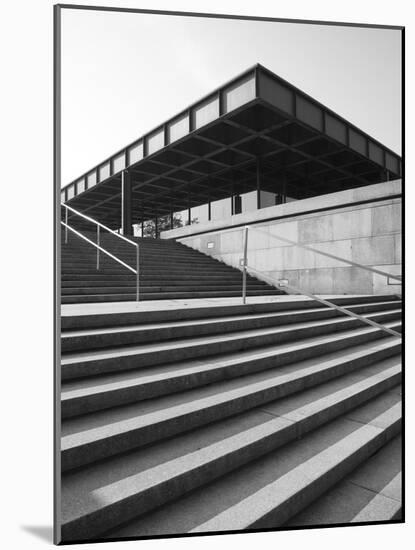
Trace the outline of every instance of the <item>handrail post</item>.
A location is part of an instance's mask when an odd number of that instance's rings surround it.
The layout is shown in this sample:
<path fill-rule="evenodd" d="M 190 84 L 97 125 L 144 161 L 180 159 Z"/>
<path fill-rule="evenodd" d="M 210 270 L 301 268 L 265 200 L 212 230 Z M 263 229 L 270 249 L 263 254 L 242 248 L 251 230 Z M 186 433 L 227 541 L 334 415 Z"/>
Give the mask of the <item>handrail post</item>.
<path fill-rule="evenodd" d="M 100 250 L 101 249 L 97 248 L 97 270 L 101 269 L 100 268 Z M 100 227 L 101 226 L 97 225 L 97 242 L 98 248 L 100 245 Z"/>
<path fill-rule="evenodd" d="M 68 210 L 69 209 L 65 208 L 65 223 L 66 225 L 65 230 L 65 244 L 67 244 L 68 240 Z"/>
<path fill-rule="evenodd" d="M 136 274 L 136 270 L 128 264 L 122 261 L 121 259 L 114 255 L 104 248 L 100 246 L 101 252 L 105 254 L 123 266 L 130 271 Z M 80 238 L 84 240 L 96 248 L 98 247 L 97 243 L 90 239 L 86 237 L 76 230 L 69 225 L 68 224 L 68 229 L 75 234 Z M 60 223 L 65 226 L 65 222 L 61 221 Z M 135 245 L 132 241 L 128 241 L 131 243 Z"/>
<path fill-rule="evenodd" d="M 243 245 L 244 249 L 243 264 L 243 279 L 242 292 L 243 304 L 246 304 L 246 291 L 247 269 L 247 256 L 248 234 L 248 226 L 245 226 L 244 231 Z"/>
<path fill-rule="evenodd" d="M 138 303 L 139 299 L 139 267 L 140 269 L 139 260 L 139 244 L 137 244 L 136 247 L 136 300 Z"/>

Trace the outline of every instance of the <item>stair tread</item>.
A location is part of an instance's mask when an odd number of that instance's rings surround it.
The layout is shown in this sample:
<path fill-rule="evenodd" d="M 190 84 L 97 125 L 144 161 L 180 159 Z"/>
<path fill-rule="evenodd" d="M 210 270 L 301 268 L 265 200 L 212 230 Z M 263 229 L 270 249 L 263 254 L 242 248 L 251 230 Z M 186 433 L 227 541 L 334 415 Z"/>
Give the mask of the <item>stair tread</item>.
<path fill-rule="evenodd" d="M 302 309 L 296 309 L 287 311 L 269 312 L 255 314 L 233 315 L 213 317 L 198 319 L 154 323 L 140 324 L 131 325 L 89 329 L 65 330 L 62 334 L 62 339 L 90 335 L 101 335 L 114 334 L 122 332 L 134 332 L 138 330 L 148 332 L 157 329 L 174 329 L 178 327 L 199 325 L 205 325 L 221 323 L 222 324 L 231 321 L 256 320 L 276 317 L 276 318 L 288 315 L 294 315 L 304 313 L 311 313 L 330 310 L 323 306 L 321 307 Z M 371 306 L 376 307 L 385 305 L 386 306 L 393 304 L 398 306 L 402 303 L 398 300 L 394 301 L 367 303 L 366 302 L 356 305 L 348 306 L 348 309 L 353 310 L 357 308 Z"/>
<path fill-rule="evenodd" d="M 91 350 L 84 352 L 67 353 L 62 359 L 63 366 L 81 361 L 89 361 L 104 360 L 108 358 L 121 357 L 136 355 L 138 356 L 147 353 L 156 353 L 163 350 L 182 349 L 193 346 L 213 344 L 240 339 L 246 340 L 247 336 L 246 331 L 236 331 L 220 335 L 208 335 L 200 337 L 173 340 L 165 342 L 133 345 L 118 347 L 109 347 L 103 350 Z M 249 331 L 249 338 L 253 339 L 263 335 L 296 331 L 300 329 L 328 324 L 332 326 L 341 323 L 351 323 L 354 319 L 342 317 L 331 318 L 320 321 L 310 321 L 281 326 L 256 329 Z M 385 316 L 385 311 L 364 316 L 375 321 L 380 316 Z M 392 315 L 400 312 L 400 308 L 395 310 L 390 310 L 386 313 Z"/>
<path fill-rule="evenodd" d="M 175 284 L 175 280 L 192 275 L 228 276 L 242 278 L 241 270 L 218 260 L 209 255 L 173 241 L 144 240 L 138 241 L 133 239 L 131 243 L 139 243 L 141 248 L 140 274 L 162 276 L 166 278 L 168 282 L 158 285 L 152 284 L 147 286 L 141 281 L 141 299 L 146 300 L 220 296 L 218 297 L 236 296 L 241 292 L 239 283 L 235 281 L 216 280 L 194 281 L 194 284 Z M 90 245 L 86 245 L 81 239 L 71 238 L 68 243 L 62 245 L 61 264 L 61 273 L 62 281 L 67 280 L 72 274 L 79 278 L 83 275 L 111 275 L 124 277 L 127 268 L 121 266 L 114 260 L 105 255 L 101 256 L 100 273 L 97 273 L 95 252 Z M 62 284 L 62 303 L 90 303 L 134 300 L 135 296 L 135 284 L 131 278 L 131 284 L 116 285 L 116 277 L 113 284 L 99 284 L 98 280 L 90 281 L 85 280 L 81 285 L 74 282 Z M 131 246 L 112 234 L 104 234 L 100 236 L 102 245 L 132 267 L 136 266 L 136 250 Z M 283 294 L 281 290 L 274 289 L 270 284 L 249 275 L 248 280 L 248 296 Z M 95 240 L 96 236 L 94 232 L 89 233 L 83 229 L 84 234 Z"/>
<path fill-rule="evenodd" d="M 171 476 L 196 465 L 197 459 L 213 460 L 213 453 L 225 454 L 239 444 L 248 445 L 248 435 L 260 437 L 261 431 L 267 434 L 267 430 L 280 429 L 296 421 L 291 418 L 276 417 L 258 409 L 244 417 L 233 418 L 153 447 L 134 452 L 65 476 L 62 484 L 67 507 L 64 511 L 65 520 L 70 521 L 80 515 L 100 507 L 102 503 L 111 504 L 127 495 L 161 481 L 160 475 Z M 388 423 L 388 414 L 399 413 L 392 410 L 399 399 L 394 392 L 387 392 L 371 400 L 372 416 L 367 427 L 349 417 L 348 413 L 311 432 L 298 441 L 291 441 L 284 446 L 243 466 L 231 475 L 219 479 L 203 487 L 203 499 L 200 499 L 200 491 L 193 492 L 120 529 L 118 533 L 134 532 L 147 533 L 153 529 L 155 534 L 186 533 L 216 514 L 256 493 L 322 452 L 345 440 L 350 435 L 363 428 L 365 433 L 379 433 L 378 422 Z M 339 397 L 326 386 L 326 398 L 322 397 L 321 407 Z M 353 379 L 349 376 L 342 391 L 358 391 L 358 387 L 353 388 Z M 386 413 L 386 418 L 379 418 L 379 414 Z M 303 415 L 307 415 L 307 409 L 302 408 Z M 229 522 L 225 529 L 232 528 Z"/>
<path fill-rule="evenodd" d="M 240 295 L 239 289 L 231 287 L 221 287 L 217 290 L 213 290 L 211 286 L 206 288 L 202 286 L 197 288 L 189 288 L 183 292 L 179 289 L 182 287 L 154 288 L 144 288 L 140 287 L 140 301 L 144 300 L 148 297 L 152 297 L 155 299 L 169 299 L 169 297 L 174 296 L 178 299 L 189 299 L 193 296 L 203 298 L 204 296 L 209 297 L 226 297 L 227 295 L 236 297 Z M 99 298 L 111 296 L 117 299 L 113 301 L 120 301 L 126 297 L 130 297 L 130 301 L 136 301 L 136 287 L 132 287 L 123 291 L 115 289 L 110 289 L 110 293 L 105 287 L 96 287 L 93 292 L 83 292 L 82 289 L 74 289 L 69 292 L 62 288 L 62 299 L 75 297 L 84 298 Z M 258 295 L 256 296 L 279 295 L 278 291 L 260 290 L 260 287 L 251 286 L 247 286 L 247 296 Z"/>
<path fill-rule="evenodd" d="M 343 419 L 343 425 L 335 426 L 339 431 L 343 429 L 342 438 L 337 432 L 328 445 L 318 446 L 317 434 L 313 433 L 313 439 L 307 442 L 313 449 L 313 454 L 310 458 L 302 457 L 299 464 L 299 452 L 295 458 L 296 465 L 290 464 L 290 469 L 281 465 L 281 457 L 274 457 L 277 464 L 273 464 L 272 473 L 259 479 L 248 495 L 238 501 L 232 506 L 194 527 L 190 532 L 220 531 L 226 529 L 226 525 L 232 525 L 233 529 L 243 529 L 254 525 L 269 514 L 275 507 L 287 504 L 293 492 L 307 485 L 311 485 L 317 470 L 322 475 L 341 461 L 347 458 L 367 441 L 380 435 L 385 429 L 377 424 L 382 423 L 392 424 L 400 418 L 401 412 L 400 404 L 396 404 L 379 416 L 374 418 L 370 424 L 363 425 Z M 270 526 L 278 526 L 282 522 L 273 519 Z"/>
<path fill-rule="evenodd" d="M 140 296 L 140 301 L 147 300 L 183 299 L 211 298 L 224 297 L 240 297 L 240 291 L 217 291 L 215 292 L 181 292 L 183 293 L 173 292 L 145 293 Z M 136 295 L 131 293 L 120 293 L 107 295 L 105 294 L 83 295 L 62 295 L 61 304 L 76 304 L 114 302 L 126 301 L 130 302 L 136 300 Z M 257 297 L 283 294 L 276 290 L 252 291 L 248 288 L 247 297 Z"/>
<path fill-rule="evenodd" d="M 366 462 L 351 473 L 334 487 L 289 521 L 286 525 L 290 527 L 352 522 L 359 521 L 384 521 L 392 519 L 402 506 L 402 489 L 401 480 L 402 458 L 402 438 L 400 434 L 384 446 Z"/>
<path fill-rule="evenodd" d="M 323 362 L 317 361 L 310 365 L 300 368 L 292 367 L 293 372 L 281 372 L 267 371 L 228 381 L 148 401 L 136 403 L 67 420 L 62 426 L 62 449 L 67 449 L 108 438 L 124 432 L 147 429 L 161 423 L 192 414 L 196 415 L 200 412 L 206 411 L 209 407 L 219 407 L 225 404 L 233 404 L 253 394 L 261 395 L 261 399 L 265 399 L 262 394 L 271 388 L 281 386 L 293 378 L 298 379 L 322 369 L 331 367 Z M 399 359 L 391 358 L 391 362 L 399 363 Z M 231 414 L 239 410 L 233 408 Z"/>
<path fill-rule="evenodd" d="M 170 379 L 185 376 L 192 376 L 198 373 L 221 369 L 230 365 L 240 365 L 245 361 L 252 361 L 252 357 L 261 358 L 268 356 L 276 357 L 294 349 L 298 349 L 298 343 L 281 345 L 277 345 L 261 348 L 260 352 L 245 351 L 209 359 L 189 360 L 171 364 L 155 366 L 149 368 L 102 375 L 98 377 L 84 378 L 72 381 L 63 381 L 62 386 L 62 401 L 90 394 L 117 390 L 137 385 L 147 385 L 155 381 L 160 382 Z M 354 346 L 331 353 L 329 358 L 322 356 L 296 362 L 295 365 L 300 368 L 305 368 L 306 365 L 317 365 L 321 367 L 337 360 L 350 360 L 356 357 L 368 356 L 378 351 L 397 347 L 396 339 L 387 337 L 376 341 Z M 302 346 L 309 348 L 311 343 L 315 343 L 316 339 L 307 339 Z M 287 367 L 283 365 L 278 367 L 278 372 L 283 373 Z M 331 340 L 337 339 L 338 334 L 331 337 Z M 330 340 L 327 336 L 326 342 Z"/>
<path fill-rule="evenodd" d="M 210 307 L 211 298 L 240 297 L 242 271 L 180 242 L 156 239 L 130 238 L 141 247 L 141 301 L 181 299 L 188 306 L 182 310 L 149 311 L 142 305 L 120 313 L 105 313 L 104 302 L 136 301 L 135 275 L 104 255 L 97 272 L 95 250 L 72 236 L 68 244 L 62 245 L 61 272 L 62 304 L 101 304 L 86 309 L 98 313 L 65 316 L 62 323 L 61 448 L 63 541 L 193 533 L 319 523 L 317 518 L 363 522 L 397 517 L 401 510 L 399 444 L 401 405 L 401 340 L 316 302 L 272 300 L 258 306 L 234 306 Z M 400 332 L 401 300 L 396 296 L 345 296 L 334 299 L 365 317 Z M 101 243 L 125 262 L 135 267 L 135 248 L 112 234 L 101 234 Z M 253 276 L 247 276 L 247 295 L 270 297 L 286 293 Z M 204 306 L 192 307 L 192 298 L 204 298 Z"/>
<path fill-rule="evenodd" d="M 219 300 L 215 300 L 208 303 L 201 303 L 197 300 L 188 300 L 184 303 L 173 303 L 165 304 L 165 309 L 153 308 L 149 302 L 138 306 L 135 302 L 126 309 L 123 304 L 121 309 L 108 304 L 99 306 L 94 312 L 89 309 L 84 311 L 82 307 L 74 311 L 72 306 L 68 309 L 61 309 L 63 329 L 74 329 L 82 327 L 109 327 L 140 323 L 145 324 L 149 322 L 164 322 L 178 320 L 208 318 L 222 315 L 226 316 L 271 311 L 288 311 L 292 308 L 297 309 L 315 308 L 321 306 L 318 302 L 307 297 L 299 299 L 292 298 L 287 300 L 286 296 L 269 300 L 243 303 L 223 303 Z M 355 305 L 362 301 L 373 304 L 380 302 L 387 302 L 396 301 L 395 296 L 382 295 L 378 296 L 368 295 L 358 295 L 360 296 L 328 297 L 333 303 L 346 306 Z"/>

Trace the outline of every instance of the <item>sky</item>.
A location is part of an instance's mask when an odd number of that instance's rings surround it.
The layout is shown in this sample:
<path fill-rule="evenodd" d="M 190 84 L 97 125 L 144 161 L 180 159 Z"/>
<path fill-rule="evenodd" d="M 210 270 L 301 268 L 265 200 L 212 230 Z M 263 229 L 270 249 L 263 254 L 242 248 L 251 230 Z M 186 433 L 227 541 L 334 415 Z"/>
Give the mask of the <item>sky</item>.
<path fill-rule="evenodd" d="M 342 116 L 397 153 L 401 155 L 401 36 L 399 31 L 362 28 L 186 17 L 64 9 L 62 13 L 62 185 L 69 183 L 117 151 L 254 64 L 260 63 Z"/>

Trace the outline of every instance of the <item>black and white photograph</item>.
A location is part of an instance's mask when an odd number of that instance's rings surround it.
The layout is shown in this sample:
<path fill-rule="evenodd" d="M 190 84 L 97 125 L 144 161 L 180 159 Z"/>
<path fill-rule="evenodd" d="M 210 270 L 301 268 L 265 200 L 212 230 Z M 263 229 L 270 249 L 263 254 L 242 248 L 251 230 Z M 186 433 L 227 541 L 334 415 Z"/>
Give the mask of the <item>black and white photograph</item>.
<path fill-rule="evenodd" d="M 331 25 L 165 13 L 139 13 L 56 8 L 55 17 L 61 107 L 62 173 L 58 218 L 61 351 L 59 378 L 60 535 L 62 543 L 128 539 L 402 521 L 402 440 L 401 435 L 402 211 L 402 28 Z"/>
<path fill-rule="evenodd" d="M 412 191 L 407 136 L 411 129 L 411 18 L 400 0 L 395 5 L 351 0 L 343 5 L 320 1 L 295 3 L 200 0 L 107 0 L 61 5 L 50 0 L 23 1 L 7 8 L 2 33 L 4 64 L 4 191 L 14 195 L 4 199 L 3 289 L 6 300 L 3 365 L 3 496 L 6 549 L 78 544 L 85 548 L 141 546 L 179 550 L 243 546 L 331 549 L 408 547 L 408 526 L 411 522 L 411 385 L 410 324 L 410 285 L 404 284 L 410 269 Z"/>

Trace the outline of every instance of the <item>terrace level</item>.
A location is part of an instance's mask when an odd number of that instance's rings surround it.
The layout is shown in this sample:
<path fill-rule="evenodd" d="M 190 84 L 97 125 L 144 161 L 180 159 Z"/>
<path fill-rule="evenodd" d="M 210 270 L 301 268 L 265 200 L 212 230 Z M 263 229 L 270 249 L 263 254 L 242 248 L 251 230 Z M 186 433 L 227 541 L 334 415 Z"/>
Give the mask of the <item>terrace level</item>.
<path fill-rule="evenodd" d="M 317 101 L 264 67 L 256 65 L 214 91 L 112 156 L 61 190 L 61 200 L 113 229 L 120 229 L 126 234 L 132 234 L 134 223 L 140 229 L 146 221 L 153 220 L 157 229 L 159 220 L 173 228 L 191 224 L 219 220 L 225 217 L 266 207 L 401 178 L 401 160 L 398 155 Z"/>

